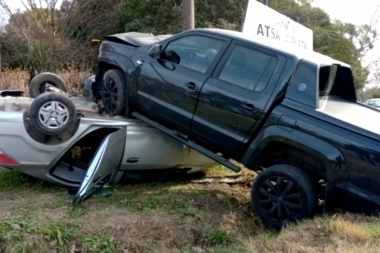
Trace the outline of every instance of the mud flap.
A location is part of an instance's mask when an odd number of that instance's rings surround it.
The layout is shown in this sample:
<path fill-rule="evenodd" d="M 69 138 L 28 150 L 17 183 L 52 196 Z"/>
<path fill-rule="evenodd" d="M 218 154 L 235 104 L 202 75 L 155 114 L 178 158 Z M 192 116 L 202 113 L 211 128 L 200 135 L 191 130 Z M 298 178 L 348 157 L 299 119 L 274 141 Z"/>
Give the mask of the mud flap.
<path fill-rule="evenodd" d="M 91 162 L 87 171 L 84 179 L 75 197 L 74 196 L 73 204 L 78 204 L 93 196 L 97 192 L 101 190 L 108 181 L 108 180 L 113 173 L 118 170 L 121 164 L 124 153 L 126 138 L 126 128 L 123 128 L 105 137 L 100 145 L 97 150 Z"/>

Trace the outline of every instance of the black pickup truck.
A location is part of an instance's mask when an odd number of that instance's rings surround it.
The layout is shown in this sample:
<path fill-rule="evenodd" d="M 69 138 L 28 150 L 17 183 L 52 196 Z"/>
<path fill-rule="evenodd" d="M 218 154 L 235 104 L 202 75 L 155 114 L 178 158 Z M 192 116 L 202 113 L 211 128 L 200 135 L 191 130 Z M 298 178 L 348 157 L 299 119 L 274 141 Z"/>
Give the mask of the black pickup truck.
<path fill-rule="evenodd" d="M 349 65 L 320 54 L 257 41 L 239 32 L 216 29 L 195 29 L 173 35 L 154 36 L 149 34 L 129 33 L 112 35 L 105 38 L 100 47 L 96 77 L 93 87 L 94 96 L 102 101 L 105 111 L 111 114 L 138 118 L 148 123 L 235 171 L 241 170 L 230 159 L 236 160 L 251 170 L 259 172 L 252 187 L 252 204 L 258 216 L 267 224 L 279 229 L 286 223 L 313 216 L 321 199 L 326 211 L 335 208 L 370 213 L 380 208 L 380 115 L 378 110 L 357 102 L 353 74 Z"/>

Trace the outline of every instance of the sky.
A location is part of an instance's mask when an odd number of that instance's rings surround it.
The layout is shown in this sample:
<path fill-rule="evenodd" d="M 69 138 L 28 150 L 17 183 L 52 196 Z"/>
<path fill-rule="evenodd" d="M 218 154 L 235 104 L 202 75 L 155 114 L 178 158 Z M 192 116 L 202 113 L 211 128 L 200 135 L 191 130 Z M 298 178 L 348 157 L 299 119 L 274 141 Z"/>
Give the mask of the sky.
<path fill-rule="evenodd" d="M 319 7 L 325 10 L 329 14 L 331 19 L 337 19 L 343 22 L 349 22 L 355 25 L 370 24 L 372 16 L 374 21 L 379 20 L 377 24 L 377 30 L 380 31 L 380 8 L 378 8 L 380 5 L 380 1 L 376 0 L 313 0 L 313 6 Z M 370 51 L 367 55 L 364 60 L 364 64 L 366 65 L 372 61 L 380 58 L 380 38 L 375 44 L 374 49 Z M 23 5 L 21 0 L 5 0 L 5 1 L 11 9 L 24 9 Z M 45 2 L 45 0 L 36 0 L 36 2 Z M 60 3 L 63 0 L 59 0 Z"/>
<path fill-rule="evenodd" d="M 377 31 L 380 31 L 380 1 L 376 0 L 314 0 L 313 6 L 319 7 L 329 14 L 331 19 L 337 19 L 343 22 L 348 22 L 357 25 L 370 24 L 372 18 L 373 20 L 372 22 L 376 24 Z M 380 58 L 380 38 L 374 43 L 374 49 L 370 51 L 367 54 L 364 60 L 364 66 L 375 60 Z M 369 84 L 371 86 L 375 84 Z M 377 19 L 379 21 L 376 23 Z"/>

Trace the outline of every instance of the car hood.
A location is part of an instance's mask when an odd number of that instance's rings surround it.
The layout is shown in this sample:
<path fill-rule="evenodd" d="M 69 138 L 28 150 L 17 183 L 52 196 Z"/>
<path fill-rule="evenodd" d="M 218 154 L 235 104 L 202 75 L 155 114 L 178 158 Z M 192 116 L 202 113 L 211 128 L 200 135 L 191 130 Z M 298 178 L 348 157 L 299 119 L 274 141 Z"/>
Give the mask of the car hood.
<path fill-rule="evenodd" d="M 122 33 L 106 36 L 104 40 L 112 41 L 115 42 L 132 46 L 136 47 L 140 47 L 153 44 L 153 43 L 161 41 L 167 38 L 173 36 L 169 34 L 167 35 L 154 35 L 146 33 L 130 32 L 126 33 Z"/>
<path fill-rule="evenodd" d="M 319 111 L 323 113 L 345 122 L 349 124 L 370 132 L 376 135 L 379 140 L 380 132 L 380 128 L 378 124 L 378 121 L 380 117 L 380 111 L 376 109 L 360 103 L 356 102 L 352 102 L 339 98 L 335 96 L 330 96 L 319 100 Z"/>

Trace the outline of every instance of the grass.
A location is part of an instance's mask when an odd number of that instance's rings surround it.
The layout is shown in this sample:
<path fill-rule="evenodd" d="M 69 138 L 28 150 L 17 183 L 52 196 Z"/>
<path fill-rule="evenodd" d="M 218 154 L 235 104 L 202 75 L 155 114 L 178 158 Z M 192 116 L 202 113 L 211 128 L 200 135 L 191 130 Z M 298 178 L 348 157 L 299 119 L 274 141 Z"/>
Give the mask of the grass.
<path fill-rule="evenodd" d="M 112 196 L 106 197 L 98 195 L 79 206 L 72 206 L 72 198 L 67 195 L 67 189 L 31 178 L 18 172 L 0 170 L 0 252 L 155 252 L 195 253 L 199 252 L 222 253 L 256 253 L 276 252 L 283 253 L 300 252 L 305 253 L 328 252 L 380 252 L 380 219 L 374 216 L 370 217 L 344 213 L 339 213 L 327 216 L 318 215 L 313 219 L 286 228 L 280 232 L 266 228 L 252 210 L 250 203 L 250 189 L 251 183 L 235 185 L 219 184 L 195 184 L 188 182 L 175 182 L 147 183 L 112 186 Z M 30 78 L 26 72 L 18 70 L 0 72 L 0 89 L 17 89 L 26 90 Z M 71 94 L 78 94 L 79 86 L 92 73 L 79 73 L 71 71 L 57 73 L 66 79 Z M 220 165 L 205 171 L 206 176 L 224 176 L 236 174 Z M 254 179 L 255 174 L 245 169 L 239 174 L 250 182 Z"/>
<path fill-rule="evenodd" d="M 13 171 L 0 171 L 0 178 L 0 252 L 173 252 L 183 253 L 190 252 L 213 252 L 217 253 L 228 252 L 304 252 L 308 253 L 321 252 L 380 252 L 380 221 L 378 217 L 339 213 L 324 217 L 321 214 L 313 219 L 288 227 L 280 232 L 266 228 L 257 217 L 250 207 L 250 184 L 229 185 L 225 184 L 195 184 L 187 181 L 177 182 L 147 183 L 111 186 L 112 195 L 108 197 L 98 195 L 79 206 L 71 206 L 72 198 L 67 195 L 67 189 L 40 181 Z M 224 168 L 217 166 L 205 172 L 207 176 L 217 176 L 234 175 Z M 241 174 L 249 180 L 254 177 L 254 173 L 244 170 Z"/>

